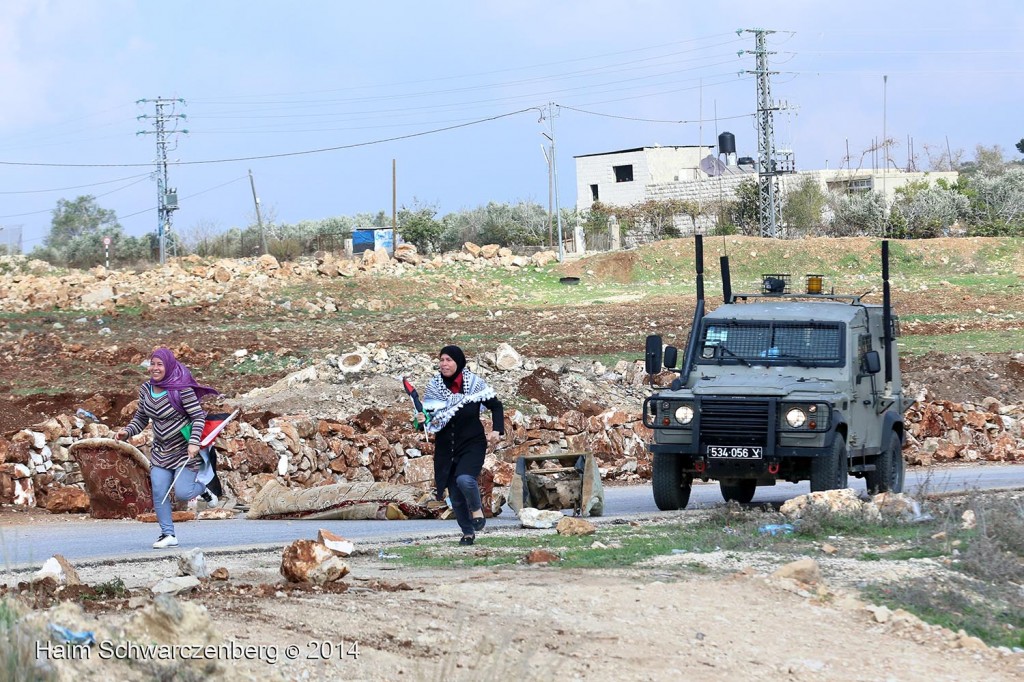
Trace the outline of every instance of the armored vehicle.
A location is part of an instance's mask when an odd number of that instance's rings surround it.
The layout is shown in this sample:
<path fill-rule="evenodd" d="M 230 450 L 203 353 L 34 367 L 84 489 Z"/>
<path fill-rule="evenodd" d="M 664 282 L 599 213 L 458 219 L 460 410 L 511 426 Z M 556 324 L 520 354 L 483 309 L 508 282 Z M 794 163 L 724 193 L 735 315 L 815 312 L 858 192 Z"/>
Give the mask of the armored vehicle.
<path fill-rule="evenodd" d="M 659 510 L 685 509 L 694 479 L 719 481 L 724 499 L 750 503 L 758 486 L 774 485 L 777 480 L 796 482 L 809 479 L 811 491 L 846 488 L 849 476 L 863 477 L 870 492 L 902 491 L 905 473 L 902 452 L 905 407 L 897 351 L 898 321 L 891 308 L 887 242 L 882 241 L 882 305 L 865 303 L 862 296 L 825 292 L 823 275 L 807 275 L 799 293 L 792 292 L 790 274 L 764 274 L 758 292 L 732 293 L 728 256 L 721 259 L 724 304 L 705 313 L 702 238 L 696 237 L 697 303 L 678 378 L 646 399 L 643 406 L 644 424 L 654 432 L 650 445 L 654 498 Z M 653 380 L 665 368 L 675 370 L 680 352 L 674 347 L 663 348 L 661 336 L 649 336 L 646 345 L 646 370 Z"/>

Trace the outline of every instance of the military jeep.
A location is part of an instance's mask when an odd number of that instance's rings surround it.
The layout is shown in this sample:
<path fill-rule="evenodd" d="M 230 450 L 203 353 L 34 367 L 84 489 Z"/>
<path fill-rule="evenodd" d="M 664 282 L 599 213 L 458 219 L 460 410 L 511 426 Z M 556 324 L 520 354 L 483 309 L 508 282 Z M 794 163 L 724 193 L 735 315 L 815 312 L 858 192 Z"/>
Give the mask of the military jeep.
<path fill-rule="evenodd" d="M 800 292 L 793 293 L 790 274 L 764 274 L 759 291 L 733 294 L 727 256 L 721 259 L 724 304 L 705 313 L 702 239 L 696 236 L 697 303 L 679 377 L 646 399 L 643 406 L 644 424 L 653 431 L 652 470 L 654 501 L 660 510 L 683 509 L 688 504 L 693 479 L 718 480 L 724 500 L 749 503 L 758 486 L 774 485 L 777 480 L 796 482 L 809 479 L 811 491 L 846 488 L 849 476 L 863 477 L 870 492 L 902 491 L 905 473 L 902 452 L 905 408 L 897 352 L 898 320 L 892 312 L 888 276 L 888 242 L 882 242 L 883 304 L 865 304 L 860 295 L 825 293 L 823 275 L 807 275 Z M 649 336 L 646 345 L 646 370 L 652 381 L 664 369 L 676 370 L 679 352 L 674 346 L 663 348 L 661 336 Z"/>

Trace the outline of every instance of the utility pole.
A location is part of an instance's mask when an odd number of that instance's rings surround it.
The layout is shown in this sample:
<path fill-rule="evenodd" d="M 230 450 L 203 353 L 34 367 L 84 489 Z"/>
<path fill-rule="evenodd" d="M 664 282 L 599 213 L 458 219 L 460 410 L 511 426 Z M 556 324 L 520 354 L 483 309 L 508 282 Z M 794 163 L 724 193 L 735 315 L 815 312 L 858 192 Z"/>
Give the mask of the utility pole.
<path fill-rule="evenodd" d="M 392 216 L 393 242 L 396 246 L 398 239 L 397 220 L 397 170 L 396 159 L 393 158 L 392 163 Z"/>
<path fill-rule="evenodd" d="M 548 186 L 549 192 L 548 221 L 549 235 L 548 245 L 553 248 L 554 242 L 553 231 L 554 221 L 553 198 L 554 195 L 551 157 L 545 145 L 541 144 L 542 153 L 544 156 L 548 172 Z"/>
<path fill-rule="evenodd" d="M 555 135 L 553 119 L 556 115 L 555 110 L 555 104 L 550 101 L 545 115 L 542 111 L 541 121 L 547 118 L 549 129 L 548 133 L 541 133 L 550 141 L 550 181 L 553 185 L 554 201 L 554 206 L 557 224 L 558 252 L 558 256 L 559 262 L 564 262 L 564 246 L 562 222 L 559 204 L 557 177 L 556 150 Z"/>
<path fill-rule="evenodd" d="M 156 116 L 141 115 L 136 118 L 140 120 L 153 118 L 154 122 L 154 131 L 138 131 L 137 134 L 155 134 L 157 146 L 156 177 L 158 192 L 158 231 L 160 264 L 164 264 L 166 260 L 166 238 L 171 229 L 171 221 L 172 213 L 179 208 L 176 189 L 169 188 L 168 177 L 168 136 L 181 132 L 187 134 L 188 129 L 177 130 L 177 121 L 186 119 L 186 115 L 173 113 L 176 104 L 185 104 L 184 100 L 179 98 L 169 99 L 159 98 L 137 100 L 136 104 L 154 103 Z M 169 123 L 175 124 L 169 129 Z M 176 144 L 171 150 L 175 150 Z"/>
<path fill-rule="evenodd" d="M 775 54 L 766 50 L 766 36 L 776 31 L 757 29 L 749 29 L 744 32 L 755 33 L 755 49 L 752 53 L 756 58 L 756 70 L 747 72 L 757 75 L 757 106 L 759 162 L 758 174 L 759 196 L 759 224 L 762 237 L 780 237 L 781 215 L 781 195 L 778 181 L 779 169 L 776 160 L 776 152 L 774 138 L 774 114 L 775 108 L 771 95 L 770 75 L 777 73 L 768 70 L 768 54 Z M 745 30 L 739 29 L 738 34 Z"/>
<path fill-rule="evenodd" d="M 254 177 L 250 168 L 248 172 L 253 197 L 258 227 L 260 236 L 261 248 L 261 253 L 265 255 L 267 252 L 267 245 L 260 207 L 260 200 L 257 195 L 254 183 Z"/>

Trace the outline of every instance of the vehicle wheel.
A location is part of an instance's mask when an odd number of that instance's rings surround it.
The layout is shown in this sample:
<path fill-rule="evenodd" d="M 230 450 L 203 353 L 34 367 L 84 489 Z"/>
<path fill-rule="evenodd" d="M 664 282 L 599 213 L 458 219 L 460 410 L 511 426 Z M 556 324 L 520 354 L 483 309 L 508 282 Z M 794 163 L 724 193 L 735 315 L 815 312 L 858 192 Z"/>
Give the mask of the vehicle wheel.
<path fill-rule="evenodd" d="M 654 453 L 652 465 L 652 482 L 655 503 L 659 510 L 666 511 L 684 509 L 687 505 L 690 497 L 692 485 L 692 475 L 682 473 L 682 461 L 679 457 L 663 453 Z"/>
<path fill-rule="evenodd" d="M 846 488 L 848 478 L 848 465 L 846 445 L 845 440 L 841 434 L 836 434 L 831 451 L 826 455 L 815 458 L 811 463 L 810 486 L 811 492 Z"/>
<path fill-rule="evenodd" d="M 720 481 L 720 487 L 723 498 L 726 502 L 735 501 L 742 504 L 746 504 L 750 502 L 754 496 L 757 485 L 756 479 L 729 479 Z"/>
<path fill-rule="evenodd" d="M 892 432 L 883 451 L 877 457 L 875 462 L 876 470 L 872 472 L 865 472 L 865 481 L 869 493 L 874 494 L 885 492 L 899 493 L 903 490 L 905 475 L 905 465 L 902 453 L 902 446 L 898 433 Z"/>

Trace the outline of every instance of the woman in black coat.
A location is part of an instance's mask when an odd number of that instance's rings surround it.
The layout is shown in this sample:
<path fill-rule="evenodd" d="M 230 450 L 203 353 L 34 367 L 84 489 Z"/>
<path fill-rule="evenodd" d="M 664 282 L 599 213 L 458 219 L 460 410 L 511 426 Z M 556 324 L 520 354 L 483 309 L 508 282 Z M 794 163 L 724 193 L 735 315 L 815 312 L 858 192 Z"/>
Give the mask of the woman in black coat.
<path fill-rule="evenodd" d="M 503 406 L 492 388 L 481 378 L 466 368 L 465 354 L 458 346 L 448 345 L 439 352 L 439 372 L 431 378 L 424 395 L 424 402 L 431 414 L 425 431 L 435 434 L 434 472 L 438 499 L 443 499 L 446 488 L 462 534 L 460 545 L 472 545 L 475 539 L 475 532 L 483 529 L 486 522 L 483 512 L 477 479 L 482 469 L 488 442 L 479 416 L 485 407 L 491 411 L 493 441 L 504 435 Z"/>

